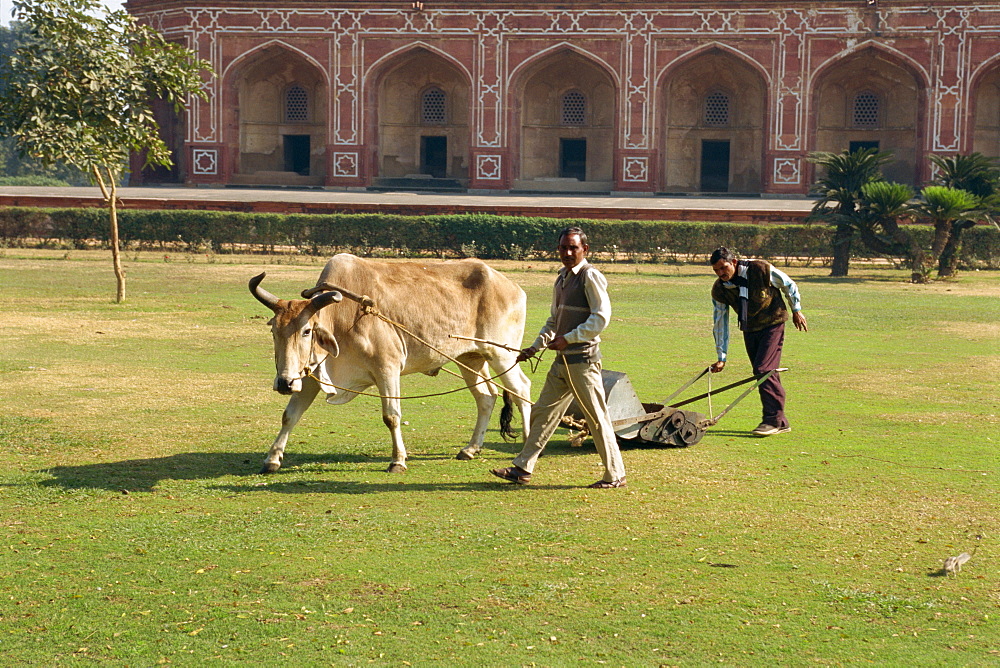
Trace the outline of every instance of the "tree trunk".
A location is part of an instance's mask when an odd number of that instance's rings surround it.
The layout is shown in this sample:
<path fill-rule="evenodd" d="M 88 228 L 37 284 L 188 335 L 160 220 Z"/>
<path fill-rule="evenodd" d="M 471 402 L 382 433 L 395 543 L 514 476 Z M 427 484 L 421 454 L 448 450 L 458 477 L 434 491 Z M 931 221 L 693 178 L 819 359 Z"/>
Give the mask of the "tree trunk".
<path fill-rule="evenodd" d="M 121 265 L 119 236 L 117 212 L 117 185 L 115 175 L 111 169 L 107 167 L 107 183 L 99 168 L 95 166 L 93 172 L 97 183 L 108 206 L 110 222 L 110 242 L 112 254 L 113 268 L 116 279 L 117 288 L 116 293 L 116 303 L 123 303 L 125 299 L 125 273 Z"/>
<path fill-rule="evenodd" d="M 909 234 L 901 229 L 895 218 L 887 218 L 878 221 L 883 231 L 882 235 L 877 234 L 872 226 L 860 226 L 857 231 L 861 241 L 867 248 L 877 253 L 889 256 L 902 256 L 907 258 L 911 257 L 910 249 L 912 245 Z"/>
<path fill-rule="evenodd" d="M 851 243 L 854 235 L 854 231 L 852 227 L 848 225 L 838 225 L 835 230 L 833 241 L 833 258 L 830 277 L 844 277 L 848 276 L 850 258 L 851 256 Z"/>
<path fill-rule="evenodd" d="M 119 234 L 117 212 L 117 185 L 112 185 L 110 189 L 111 193 L 109 208 L 110 218 L 110 237 L 113 266 L 116 279 L 117 288 L 116 293 L 116 303 L 123 303 L 125 300 L 125 273 L 121 264 Z"/>
<path fill-rule="evenodd" d="M 929 274 L 932 267 L 936 265 L 943 252 L 947 246 L 952 236 L 953 221 L 949 220 L 937 221 L 935 224 L 935 232 L 931 249 L 926 261 L 925 271 Z"/>
<path fill-rule="evenodd" d="M 938 264 L 938 278 L 946 278 L 954 276 L 956 272 L 962 245 L 962 237 L 964 230 L 975 225 L 970 221 L 959 221 L 952 224 L 951 234 L 940 256 Z"/>
<path fill-rule="evenodd" d="M 929 269 L 925 265 L 926 259 L 926 255 L 922 249 L 915 247 L 911 252 L 911 283 L 920 284 L 928 282 Z"/>
<path fill-rule="evenodd" d="M 921 249 L 915 249 L 913 260 L 913 268 L 911 278 L 912 283 L 925 283 L 929 281 L 932 269 L 938 262 L 951 236 L 952 220 L 937 220 L 934 225 L 935 230 L 930 252 L 925 252 Z"/>

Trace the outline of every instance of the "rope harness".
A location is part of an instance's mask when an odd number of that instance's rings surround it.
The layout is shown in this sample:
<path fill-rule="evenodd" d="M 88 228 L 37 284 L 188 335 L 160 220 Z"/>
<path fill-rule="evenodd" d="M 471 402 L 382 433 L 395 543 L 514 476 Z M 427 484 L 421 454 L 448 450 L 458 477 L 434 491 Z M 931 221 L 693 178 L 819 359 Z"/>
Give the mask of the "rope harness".
<path fill-rule="evenodd" d="M 449 360 L 481 379 L 474 384 L 497 384 L 492 382 L 505 375 L 517 366 L 517 362 L 502 372 L 494 376 L 488 377 L 441 350 L 400 323 L 389 318 L 380 312 L 372 298 L 366 295 L 360 295 L 328 283 L 323 283 L 312 289 L 303 291 L 303 297 L 310 298 L 320 290 L 331 290 L 338 291 L 359 305 L 358 320 L 365 315 L 374 316 Z M 397 400 L 427 398 L 446 395 L 458 392 L 467 388 L 460 388 L 429 394 L 395 397 L 345 388 L 320 379 L 311 371 L 305 374 L 319 383 L 321 387 L 332 387 L 338 390 L 364 396 Z M 502 388 L 509 394 L 532 405 L 531 400 L 507 388 Z M 461 375 L 442 367 L 444 371 L 461 378 Z M 470 338 L 457 336 L 453 338 Z M 312 345 L 316 346 L 315 339 Z"/>

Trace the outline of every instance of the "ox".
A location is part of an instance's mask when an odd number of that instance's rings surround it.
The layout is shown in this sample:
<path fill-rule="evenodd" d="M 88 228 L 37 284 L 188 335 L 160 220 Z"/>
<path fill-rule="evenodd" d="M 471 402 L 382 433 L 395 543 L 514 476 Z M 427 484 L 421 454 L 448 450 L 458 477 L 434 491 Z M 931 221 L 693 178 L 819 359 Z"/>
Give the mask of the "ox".
<path fill-rule="evenodd" d="M 344 404 L 374 386 L 381 398 L 383 420 L 390 432 L 394 451 L 388 472 L 406 471 L 406 453 L 401 431 L 400 376 L 417 372 L 433 376 L 449 361 L 443 353 L 470 368 L 458 367 L 477 404 L 477 421 L 468 445 L 458 453 L 457 459 L 472 459 L 481 449 L 499 390 L 494 383 L 483 380 L 496 375 L 506 388 L 501 421 L 502 432 L 510 433 L 511 394 L 520 411 L 525 438 L 530 415 L 530 382 L 516 363 L 516 351 L 521 345 L 525 319 L 526 294 L 511 281 L 479 260 L 426 263 L 383 263 L 340 253 L 328 261 L 314 288 L 302 292 L 306 299 L 282 300 L 260 287 L 264 272 L 248 282 L 252 295 L 275 313 L 269 323 L 273 334 L 276 370 L 273 390 L 291 397 L 282 415 L 282 426 L 264 461 L 262 474 L 279 470 L 290 433 L 322 388 L 330 404 Z M 512 351 L 481 342 L 450 338 L 450 334 L 506 344 Z M 373 305 L 385 317 L 406 328 L 408 333 L 363 309 Z M 422 344 L 411 335 L 418 336 L 441 352 Z M 346 294 L 354 301 L 340 303 Z"/>

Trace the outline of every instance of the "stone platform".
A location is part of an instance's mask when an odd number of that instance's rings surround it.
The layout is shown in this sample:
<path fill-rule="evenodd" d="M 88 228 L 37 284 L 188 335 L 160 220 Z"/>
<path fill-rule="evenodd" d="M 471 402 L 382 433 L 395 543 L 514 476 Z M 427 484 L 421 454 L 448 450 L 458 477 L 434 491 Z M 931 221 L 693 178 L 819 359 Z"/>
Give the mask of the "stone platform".
<path fill-rule="evenodd" d="M 183 209 L 286 213 L 389 213 L 407 215 L 423 215 L 477 212 L 501 215 L 540 216 L 559 218 L 647 220 L 714 221 L 745 223 L 799 223 L 804 221 L 814 201 L 805 197 L 651 196 L 572 194 L 509 194 L 340 191 L 317 189 L 269 188 L 211 188 L 178 186 L 174 187 L 127 187 L 119 189 L 119 198 L 124 209 Z M 0 206 L 55 207 L 79 207 L 102 206 L 99 190 L 95 187 L 0 187 Z"/>

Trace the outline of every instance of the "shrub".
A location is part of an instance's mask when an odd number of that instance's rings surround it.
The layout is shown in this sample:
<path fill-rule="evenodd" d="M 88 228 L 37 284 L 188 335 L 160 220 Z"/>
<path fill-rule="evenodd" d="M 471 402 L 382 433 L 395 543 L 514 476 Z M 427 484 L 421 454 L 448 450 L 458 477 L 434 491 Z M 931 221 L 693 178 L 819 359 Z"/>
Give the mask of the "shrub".
<path fill-rule="evenodd" d="M 0 177 L 0 186 L 20 186 L 49 187 L 53 186 L 60 187 L 71 185 L 65 181 L 55 177 L 38 175 L 27 175 L 25 176 L 4 176 Z"/>
<path fill-rule="evenodd" d="M 458 257 L 473 255 L 485 259 L 524 259 L 553 256 L 559 230 L 576 224 L 587 231 L 592 252 L 602 260 L 672 262 L 701 259 L 722 244 L 741 254 L 781 262 L 826 262 L 831 255 L 831 227 L 823 225 L 742 224 L 719 222 L 626 221 L 503 216 L 476 213 L 449 215 L 407 216 L 392 214 L 288 214 L 179 210 L 120 210 L 120 235 L 124 248 L 176 250 L 196 252 L 255 252 L 327 255 L 346 250 L 362 256 L 395 257 L 417 256 Z M 14 245 L 65 243 L 80 247 L 108 243 L 107 212 L 101 208 L 45 209 L 0 208 L 0 243 Z M 1000 268 L 1000 231 L 992 227 L 980 226 L 967 231 L 961 259 L 963 268 Z M 927 226 L 914 226 L 909 229 L 922 245 L 934 232 Z M 856 257 L 878 257 L 859 247 Z"/>

